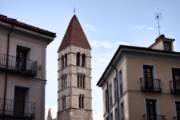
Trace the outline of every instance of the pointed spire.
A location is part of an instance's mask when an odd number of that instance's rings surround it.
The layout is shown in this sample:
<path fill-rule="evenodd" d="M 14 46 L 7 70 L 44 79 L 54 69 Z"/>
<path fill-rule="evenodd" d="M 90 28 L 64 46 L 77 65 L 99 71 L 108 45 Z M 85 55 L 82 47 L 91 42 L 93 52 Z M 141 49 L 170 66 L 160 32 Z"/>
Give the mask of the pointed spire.
<path fill-rule="evenodd" d="M 58 50 L 58 52 L 63 49 L 64 49 L 69 46 L 71 45 L 87 49 L 91 49 L 90 45 L 82 28 L 79 22 L 77 17 L 75 16 L 77 15 L 73 15 L 73 16 L 70 22 L 66 32 L 60 46 Z"/>
<path fill-rule="evenodd" d="M 52 118 L 51 109 L 49 109 L 48 112 L 47 120 L 54 120 Z"/>

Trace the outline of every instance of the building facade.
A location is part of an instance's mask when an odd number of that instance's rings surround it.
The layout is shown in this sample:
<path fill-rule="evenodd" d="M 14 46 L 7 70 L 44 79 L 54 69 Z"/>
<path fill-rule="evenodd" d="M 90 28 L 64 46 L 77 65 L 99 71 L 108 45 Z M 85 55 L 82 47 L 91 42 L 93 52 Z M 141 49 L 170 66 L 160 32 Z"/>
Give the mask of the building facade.
<path fill-rule="evenodd" d="M 104 119 L 107 120 L 180 120 L 180 57 L 180 52 L 175 52 L 174 50 L 173 43 L 174 39 L 167 38 L 163 35 L 160 35 L 150 47 L 125 46 L 121 45 L 116 52 L 97 84 L 100 88 L 101 86 L 103 91 L 104 115 Z"/>
<path fill-rule="evenodd" d="M 91 91 L 91 47 L 81 26 L 76 15 L 74 15 L 71 20 L 68 27 L 60 46 L 58 52 L 58 109 L 57 120 L 92 120 L 92 107 L 91 100 L 92 102 Z"/>
<path fill-rule="evenodd" d="M 0 120 L 44 120 L 45 104 L 45 95 L 46 73 L 46 48 L 49 43 L 55 38 L 55 33 L 50 32 L 18 21 L 15 19 L 9 18 L 3 15 L 0 15 Z"/>

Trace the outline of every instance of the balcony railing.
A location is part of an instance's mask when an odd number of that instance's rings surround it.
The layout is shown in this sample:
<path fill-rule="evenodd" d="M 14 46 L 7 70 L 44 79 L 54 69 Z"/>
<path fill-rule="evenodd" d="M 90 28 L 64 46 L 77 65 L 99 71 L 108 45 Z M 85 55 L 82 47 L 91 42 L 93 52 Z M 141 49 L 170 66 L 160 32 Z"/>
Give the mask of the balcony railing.
<path fill-rule="evenodd" d="M 180 81 L 178 80 L 173 80 L 175 81 L 171 80 L 170 82 L 170 86 L 171 94 L 178 95 L 180 95 Z"/>
<path fill-rule="evenodd" d="M 9 54 L 8 59 L 8 67 L 7 64 L 7 55 L 5 54 L 0 54 L 0 69 L 3 70 L 7 70 L 11 72 L 24 74 L 26 75 L 35 76 L 37 71 L 37 63 L 38 62 L 27 59 L 22 61 L 23 60 L 18 60 L 17 57 L 13 56 L 10 56 Z"/>
<path fill-rule="evenodd" d="M 152 78 L 154 79 L 150 78 L 140 78 L 141 90 L 144 92 L 161 92 L 161 80 L 160 79 L 156 79 Z"/>
<path fill-rule="evenodd" d="M 1 117 L 3 115 L 6 117 L 12 117 L 16 118 L 14 117 L 18 118 L 17 117 L 21 118 L 25 117 L 23 118 L 34 118 L 35 116 L 35 103 L 26 102 L 24 103 L 20 102 L 22 103 L 9 99 L 6 99 L 5 104 L 6 102 L 5 107 L 4 113 L 3 114 L 3 109 L 4 99 L 2 98 L 0 98 L 0 113 Z M 17 106 L 19 105 L 20 107 Z M 23 109 L 22 107 L 23 105 Z"/>
<path fill-rule="evenodd" d="M 178 117 L 174 116 L 173 119 L 174 120 L 180 120 L 180 117 Z"/>
<path fill-rule="evenodd" d="M 143 120 L 166 120 L 166 119 L 165 115 L 162 115 L 150 116 L 146 114 L 143 115 Z"/>

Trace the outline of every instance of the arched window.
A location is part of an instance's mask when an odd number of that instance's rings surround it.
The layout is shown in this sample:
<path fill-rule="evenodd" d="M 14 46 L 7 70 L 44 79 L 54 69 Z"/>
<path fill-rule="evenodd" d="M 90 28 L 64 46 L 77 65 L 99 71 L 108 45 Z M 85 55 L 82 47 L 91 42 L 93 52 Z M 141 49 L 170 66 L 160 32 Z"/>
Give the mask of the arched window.
<path fill-rule="evenodd" d="M 65 54 L 64 59 L 64 65 L 66 68 L 67 64 L 67 54 Z"/>
<path fill-rule="evenodd" d="M 66 88 L 67 88 L 67 75 L 65 74 L 66 75 L 62 75 L 61 80 L 61 88 L 62 90 Z"/>
<path fill-rule="evenodd" d="M 79 96 L 79 108 L 82 109 L 84 108 L 84 96 L 85 95 L 81 94 Z"/>
<path fill-rule="evenodd" d="M 79 51 L 76 55 L 76 65 L 79 66 L 80 66 L 80 55 Z"/>
<path fill-rule="evenodd" d="M 64 68 L 64 56 L 62 54 L 61 59 L 61 68 Z"/>
<path fill-rule="evenodd" d="M 82 67 L 85 67 L 86 63 L 86 55 L 84 54 L 82 54 Z"/>
<path fill-rule="evenodd" d="M 83 89 L 85 89 L 85 75 L 84 74 L 80 74 L 80 72 L 77 76 L 77 87 Z"/>
<path fill-rule="evenodd" d="M 66 109 L 66 96 L 64 94 L 62 97 L 62 108 L 63 110 Z"/>

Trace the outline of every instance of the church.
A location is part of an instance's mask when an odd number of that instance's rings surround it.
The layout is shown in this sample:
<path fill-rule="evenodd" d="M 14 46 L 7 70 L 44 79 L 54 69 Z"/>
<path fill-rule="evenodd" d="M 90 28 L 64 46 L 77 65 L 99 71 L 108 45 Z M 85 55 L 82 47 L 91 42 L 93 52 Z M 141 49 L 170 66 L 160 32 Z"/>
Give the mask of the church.
<path fill-rule="evenodd" d="M 80 24 L 76 15 L 73 15 L 63 39 L 59 47 L 58 52 L 58 107 L 57 120 L 92 120 L 92 110 L 91 79 L 91 47 L 83 30 Z"/>

